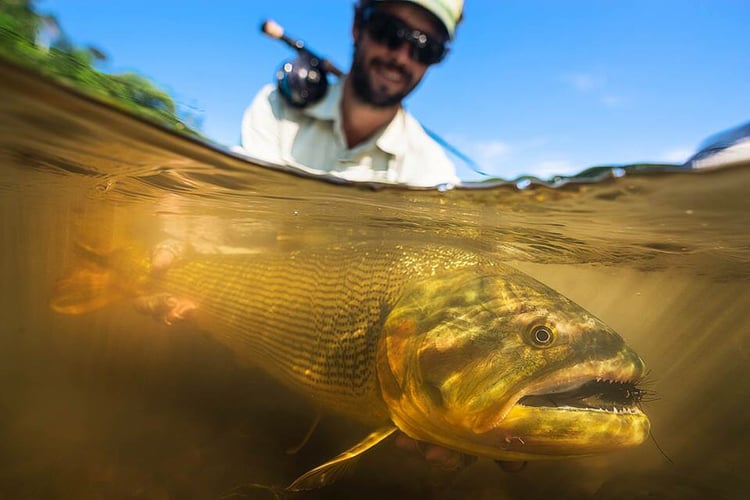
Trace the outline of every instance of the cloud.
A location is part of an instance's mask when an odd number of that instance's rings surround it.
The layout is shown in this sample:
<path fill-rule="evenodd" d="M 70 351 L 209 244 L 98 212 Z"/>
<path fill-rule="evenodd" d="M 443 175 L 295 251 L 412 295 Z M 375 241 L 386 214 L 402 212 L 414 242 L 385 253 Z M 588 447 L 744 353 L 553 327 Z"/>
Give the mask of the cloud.
<path fill-rule="evenodd" d="M 605 106 L 610 108 L 617 107 L 621 106 L 626 101 L 623 97 L 615 95 L 605 95 L 601 97 L 601 101 Z"/>
<path fill-rule="evenodd" d="M 661 161 L 671 163 L 683 163 L 695 153 L 694 148 L 688 147 L 678 147 L 666 151 L 659 155 L 657 161 Z"/>
<path fill-rule="evenodd" d="M 447 141 L 459 151 L 470 158 L 483 168 L 492 170 L 493 167 L 507 159 L 513 149 L 504 141 L 495 139 L 485 140 L 481 140 L 471 139 L 461 135 L 454 134 L 447 136 Z"/>
<path fill-rule="evenodd" d="M 543 138 L 535 138 L 511 144 L 506 141 L 498 139 L 472 139 L 459 135 L 451 135 L 447 138 L 452 145 L 475 162 L 480 170 L 492 176 L 508 179 L 513 179 L 523 175 L 530 175 L 545 179 L 560 175 L 568 175 L 576 173 L 580 170 L 571 161 L 564 159 L 563 155 L 550 151 L 546 148 L 548 141 Z M 477 179 L 477 174 L 471 166 L 464 164 L 459 160 L 457 164 L 460 176 L 466 179 Z"/>
<path fill-rule="evenodd" d="M 605 78 L 586 73 L 568 73 L 561 76 L 561 80 L 565 83 L 573 87 L 574 89 L 584 93 L 588 93 L 603 87 L 605 84 Z"/>
<path fill-rule="evenodd" d="M 559 175 L 571 175 L 576 173 L 582 169 L 576 168 L 571 161 L 562 159 L 556 159 L 554 160 L 544 160 L 537 163 L 531 168 L 528 169 L 529 173 L 543 179 L 550 178 Z"/>
<path fill-rule="evenodd" d="M 511 151 L 511 149 L 509 145 L 503 141 L 497 140 L 487 140 L 483 141 L 477 141 L 472 144 L 471 148 L 478 162 L 483 165 L 491 165 L 496 164 L 508 156 Z"/>
<path fill-rule="evenodd" d="M 559 79 L 564 83 L 575 90 L 580 93 L 594 96 L 602 104 L 606 107 L 611 108 L 618 107 L 625 103 L 625 99 L 621 96 L 617 95 L 607 90 L 608 85 L 607 78 L 599 74 L 580 72 L 564 73 Z"/>

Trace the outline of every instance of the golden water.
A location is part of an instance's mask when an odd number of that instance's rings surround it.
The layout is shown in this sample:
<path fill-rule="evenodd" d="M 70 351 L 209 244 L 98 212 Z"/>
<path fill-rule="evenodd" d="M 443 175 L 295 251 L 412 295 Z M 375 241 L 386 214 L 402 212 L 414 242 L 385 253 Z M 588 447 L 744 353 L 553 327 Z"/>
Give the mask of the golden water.
<path fill-rule="evenodd" d="M 650 386 L 659 398 L 646 406 L 661 453 L 654 442 L 602 457 L 550 463 L 534 463 L 517 473 L 505 472 L 490 461 L 481 461 L 453 476 L 432 471 L 423 460 L 385 443 L 363 458 L 352 476 L 303 498 L 675 498 L 743 498 L 750 484 L 745 468 L 749 454 L 750 260 L 750 164 L 698 174 L 629 175 L 599 183 L 519 190 L 512 186 L 446 192 L 375 189 L 326 183 L 252 165 L 194 142 L 187 141 L 51 86 L 5 65 L 0 68 L 0 221 L 2 289 L 0 300 L 0 498 L 270 498 L 269 492 L 244 486 L 253 483 L 282 485 L 357 441 L 367 430 L 338 419 L 326 418 L 308 445 L 296 456 L 285 453 L 304 433 L 314 415 L 304 403 L 257 371 L 238 366 L 224 347 L 186 325 L 163 326 L 121 304 L 80 317 L 54 314 L 47 304 L 55 282 L 71 263 L 76 241 L 104 249 L 135 238 L 148 246 L 170 236 L 187 240 L 199 252 L 265 251 L 359 239 L 420 239 L 476 247 L 492 251 L 565 294 L 613 326 L 648 363 Z"/>

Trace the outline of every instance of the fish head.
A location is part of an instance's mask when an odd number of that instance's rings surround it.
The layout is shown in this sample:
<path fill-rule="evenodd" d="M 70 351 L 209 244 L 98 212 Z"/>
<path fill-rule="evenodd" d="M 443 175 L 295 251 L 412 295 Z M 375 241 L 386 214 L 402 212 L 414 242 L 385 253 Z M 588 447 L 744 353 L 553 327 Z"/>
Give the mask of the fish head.
<path fill-rule="evenodd" d="M 643 392 L 637 385 L 644 375 L 644 363 L 616 332 L 569 299 L 521 272 L 506 266 L 448 272 L 410 284 L 386 319 L 378 350 L 378 372 L 382 395 L 397 426 L 409 436 L 470 454 L 501 460 L 530 460 L 581 456 L 639 444 L 648 436 L 649 422 L 639 405 Z"/>

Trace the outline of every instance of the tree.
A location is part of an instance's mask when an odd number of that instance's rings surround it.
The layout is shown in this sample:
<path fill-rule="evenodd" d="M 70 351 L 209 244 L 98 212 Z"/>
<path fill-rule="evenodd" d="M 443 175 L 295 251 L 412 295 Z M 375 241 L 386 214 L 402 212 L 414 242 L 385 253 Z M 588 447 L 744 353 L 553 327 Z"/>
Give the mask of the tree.
<path fill-rule="evenodd" d="M 0 55 L 10 59 L 19 64 L 29 67 L 42 74 L 130 112 L 175 130 L 193 135 L 201 135 L 182 121 L 174 101 L 168 94 L 146 78 L 135 73 L 107 74 L 96 69 L 93 65 L 107 59 L 105 53 L 96 47 L 77 47 L 62 29 L 57 19 L 53 15 L 39 14 L 36 10 L 34 0 L 0 0 Z"/>

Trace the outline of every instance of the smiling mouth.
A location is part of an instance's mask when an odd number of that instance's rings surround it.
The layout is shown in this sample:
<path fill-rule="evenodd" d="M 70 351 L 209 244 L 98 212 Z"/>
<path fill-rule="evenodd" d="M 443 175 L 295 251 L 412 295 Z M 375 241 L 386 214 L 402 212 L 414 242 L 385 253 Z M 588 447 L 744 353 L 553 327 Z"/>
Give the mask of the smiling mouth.
<path fill-rule="evenodd" d="M 538 394 L 523 396 L 517 403 L 526 407 L 549 408 L 585 411 L 601 411 L 615 413 L 625 413 L 632 414 L 641 413 L 639 405 L 643 398 L 645 393 L 642 389 L 639 389 L 635 381 L 619 381 L 598 379 L 588 381 L 568 390 L 544 394 Z"/>
<path fill-rule="evenodd" d="M 374 65 L 377 73 L 385 80 L 395 84 L 400 84 L 406 82 L 408 79 L 405 73 L 402 69 L 386 63 L 378 63 Z"/>

